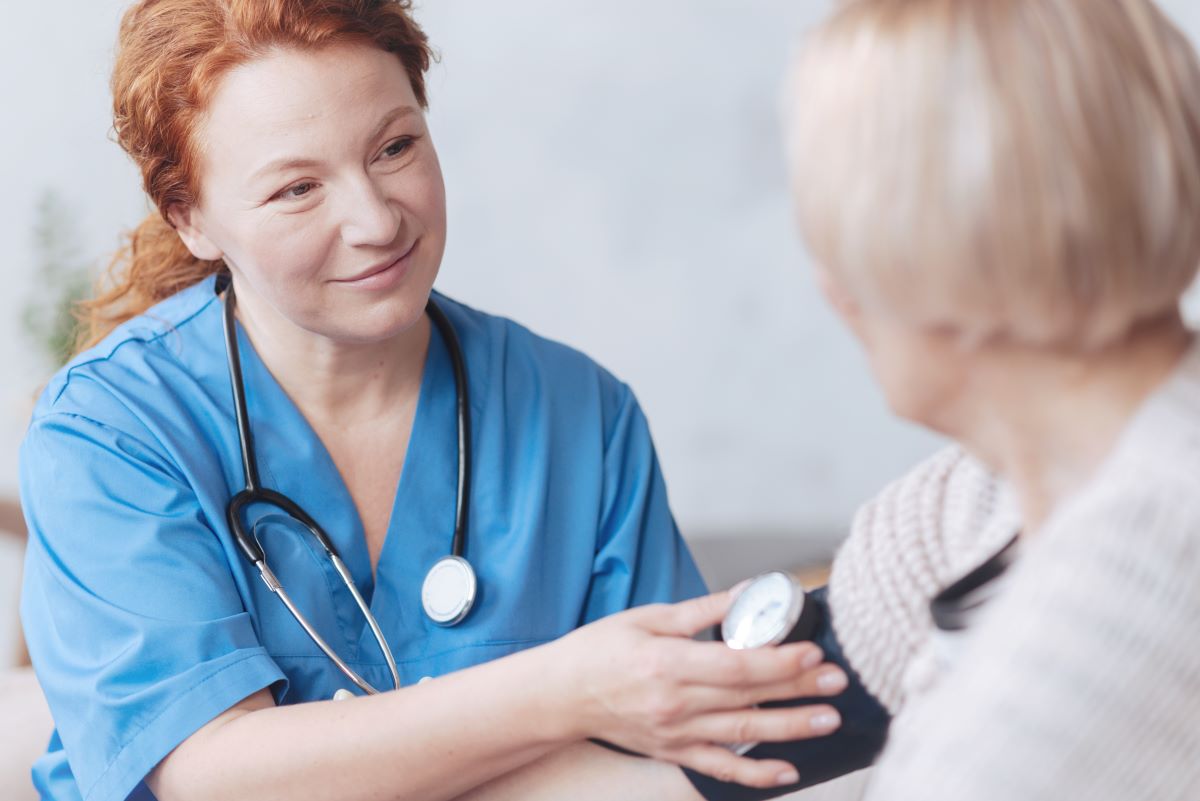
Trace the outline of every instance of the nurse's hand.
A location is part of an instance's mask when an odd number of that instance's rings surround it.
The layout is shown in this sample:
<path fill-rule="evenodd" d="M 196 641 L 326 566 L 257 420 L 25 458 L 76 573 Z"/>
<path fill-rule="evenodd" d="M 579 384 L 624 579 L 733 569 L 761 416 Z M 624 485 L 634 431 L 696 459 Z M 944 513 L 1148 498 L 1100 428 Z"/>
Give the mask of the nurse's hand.
<path fill-rule="evenodd" d="M 690 638 L 722 620 L 733 596 L 729 591 L 677 604 L 644 606 L 611 616 L 580 628 L 545 648 L 555 651 L 548 688 L 565 703 L 575 737 L 594 737 L 655 758 L 676 763 L 723 780 L 759 787 L 793 784 L 798 778 L 788 762 L 740 757 L 719 743 L 789 741 L 828 735 L 841 724 L 834 707 L 822 705 L 756 710 L 753 705 L 766 701 L 839 694 L 847 684 L 846 676 L 836 665 L 823 665 L 821 649 L 809 642 L 772 648 L 738 651 L 717 642 L 698 642 Z"/>

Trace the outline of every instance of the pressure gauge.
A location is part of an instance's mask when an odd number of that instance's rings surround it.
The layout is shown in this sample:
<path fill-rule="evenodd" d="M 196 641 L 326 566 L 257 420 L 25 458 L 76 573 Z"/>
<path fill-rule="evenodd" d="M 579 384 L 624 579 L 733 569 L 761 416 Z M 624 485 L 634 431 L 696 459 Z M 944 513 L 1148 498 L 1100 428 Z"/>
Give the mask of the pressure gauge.
<path fill-rule="evenodd" d="M 803 586 L 791 574 L 773 570 L 750 580 L 737 596 L 726 614 L 721 627 L 722 638 L 729 647 L 740 650 L 759 648 L 810 639 L 816 627 L 817 615 L 815 604 L 807 603 Z M 739 755 L 744 755 L 755 747 L 756 742 L 726 744 L 725 747 Z"/>
<path fill-rule="evenodd" d="M 817 615 L 814 605 L 807 603 L 803 586 L 790 574 L 780 571 L 772 571 L 758 576 L 750 581 L 733 602 L 724 619 L 721 628 L 722 638 L 729 647 L 740 650 L 758 648 L 809 639 L 815 628 Z"/>

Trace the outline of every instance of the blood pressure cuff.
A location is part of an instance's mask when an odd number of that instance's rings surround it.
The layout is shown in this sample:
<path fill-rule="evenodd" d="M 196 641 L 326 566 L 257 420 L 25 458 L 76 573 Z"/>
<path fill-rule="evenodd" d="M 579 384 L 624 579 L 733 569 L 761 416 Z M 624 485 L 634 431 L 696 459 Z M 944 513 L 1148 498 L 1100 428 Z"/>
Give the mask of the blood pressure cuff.
<path fill-rule="evenodd" d="M 890 721 L 889 713 L 866 689 L 846 658 L 832 628 L 826 587 L 809 592 L 806 602 L 815 604 L 819 614 L 812 640 L 823 649 L 826 661 L 840 666 L 849 677 L 848 687 L 842 694 L 829 698 L 806 698 L 790 701 L 763 703 L 761 707 L 790 707 L 828 703 L 839 711 L 843 723 L 836 732 L 819 738 L 780 743 L 760 743 L 746 754 L 752 758 L 780 759 L 792 763 L 801 777 L 797 784 L 772 788 L 753 788 L 738 784 L 723 782 L 685 768 L 684 773 L 696 789 L 707 801 L 753 801 L 775 797 L 813 786 L 871 765 L 884 746 Z"/>

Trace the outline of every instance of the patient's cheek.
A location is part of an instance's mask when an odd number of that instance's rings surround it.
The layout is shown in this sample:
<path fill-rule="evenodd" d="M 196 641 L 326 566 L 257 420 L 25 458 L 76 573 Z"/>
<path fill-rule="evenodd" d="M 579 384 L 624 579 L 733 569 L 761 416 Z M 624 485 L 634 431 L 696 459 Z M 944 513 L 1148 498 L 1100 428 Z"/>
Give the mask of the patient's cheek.
<path fill-rule="evenodd" d="M 969 357 L 959 349 L 950 347 L 939 337 L 899 323 L 886 323 L 863 317 L 863 343 L 868 355 L 873 375 L 880 387 L 891 410 L 899 417 L 941 431 L 952 416 L 967 380 L 963 360 Z"/>

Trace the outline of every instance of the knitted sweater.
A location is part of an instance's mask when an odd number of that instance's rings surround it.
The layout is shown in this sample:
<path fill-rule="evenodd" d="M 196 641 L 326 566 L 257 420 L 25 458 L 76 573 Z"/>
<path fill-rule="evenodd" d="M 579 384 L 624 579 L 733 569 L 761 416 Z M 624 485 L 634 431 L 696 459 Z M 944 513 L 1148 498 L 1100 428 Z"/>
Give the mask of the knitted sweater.
<path fill-rule="evenodd" d="M 829 589 L 833 624 L 848 659 L 866 686 L 896 717 L 868 794 L 870 801 L 1111 801 L 1200 799 L 1200 345 L 1193 345 L 1171 378 L 1140 408 L 1088 485 L 1059 505 L 1035 536 L 1024 542 L 998 593 L 964 634 L 959 659 L 947 669 L 936 658 L 929 601 L 940 591 L 1002 548 L 1021 527 L 1012 492 L 977 462 L 956 448 L 940 453 L 888 489 L 858 514 L 849 539 L 836 559 Z"/>

